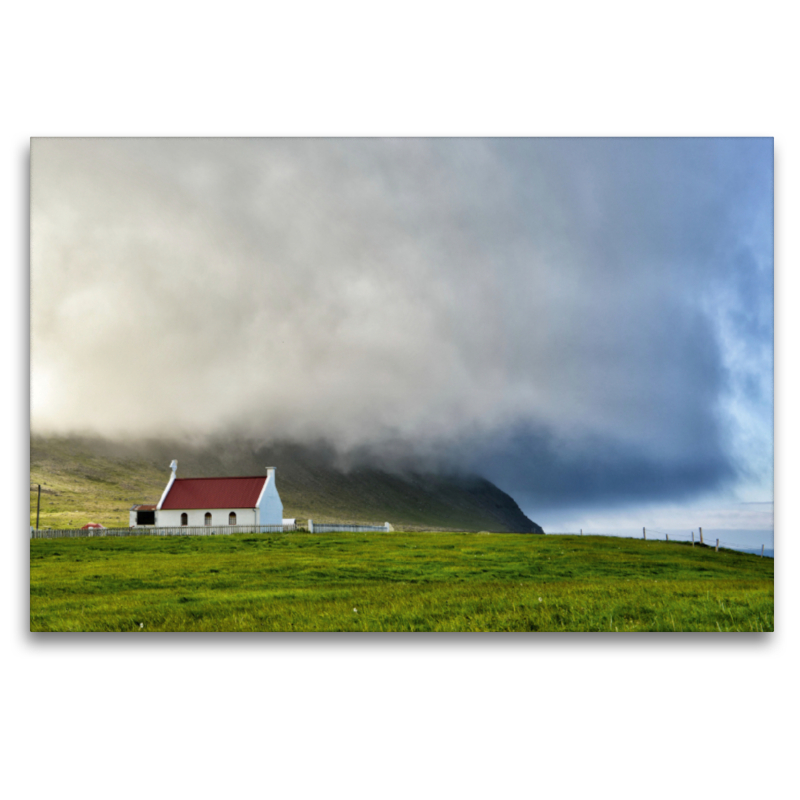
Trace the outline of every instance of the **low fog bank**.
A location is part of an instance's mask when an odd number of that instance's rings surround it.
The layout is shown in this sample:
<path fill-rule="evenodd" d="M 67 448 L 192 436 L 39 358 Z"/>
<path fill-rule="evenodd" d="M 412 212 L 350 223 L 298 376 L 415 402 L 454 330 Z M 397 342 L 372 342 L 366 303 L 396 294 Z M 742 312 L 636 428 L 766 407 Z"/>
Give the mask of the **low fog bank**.
<path fill-rule="evenodd" d="M 69 436 L 32 434 L 32 448 L 45 455 L 48 448 L 76 445 L 80 450 L 107 458 L 143 460 L 168 474 L 171 460 L 179 460 L 179 474 L 185 477 L 261 474 L 266 466 L 291 465 L 292 470 L 330 469 L 345 475 L 367 469 L 402 476 L 441 476 L 453 480 L 487 479 L 510 495 L 533 519 L 569 508 L 574 513 L 596 508 L 611 508 L 637 502 L 689 499 L 726 486 L 737 474 L 719 452 L 716 461 L 679 461 L 670 464 L 640 450 L 623 451 L 612 442 L 598 441 L 564 444 L 562 449 L 557 441 L 540 432 L 518 431 L 501 438 L 474 437 L 457 442 L 405 442 L 396 440 L 344 449 L 329 440 L 294 441 L 242 436 L 232 430 L 222 433 L 168 438 L 134 437 L 102 437 L 86 432 Z"/>
<path fill-rule="evenodd" d="M 141 437 L 101 436 L 89 431 L 55 434 L 32 431 L 31 436 L 31 450 L 39 460 L 47 458 L 48 452 L 69 452 L 118 461 L 140 461 L 164 470 L 165 476 L 169 474 L 169 465 L 174 458 L 179 461 L 179 474 L 185 477 L 231 476 L 264 473 L 264 467 L 291 464 L 293 468 L 318 467 L 346 474 L 366 469 L 401 475 L 440 475 L 452 478 L 468 478 L 483 477 L 467 463 L 459 463 L 444 453 L 433 456 L 395 442 L 393 448 L 361 447 L 347 451 L 338 450 L 330 441 L 319 439 L 304 442 L 241 436 L 232 431 L 202 435 L 165 438 Z"/>

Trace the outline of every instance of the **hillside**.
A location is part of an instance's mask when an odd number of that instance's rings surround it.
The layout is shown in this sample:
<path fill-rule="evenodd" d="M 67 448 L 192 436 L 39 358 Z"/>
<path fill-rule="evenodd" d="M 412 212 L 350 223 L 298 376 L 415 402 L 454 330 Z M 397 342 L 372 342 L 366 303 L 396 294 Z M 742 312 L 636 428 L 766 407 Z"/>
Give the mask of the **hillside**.
<path fill-rule="evenodd" d="M 42 484 L 40 528 L 80 527 L 90 521 L 110 527 L 128 527 L 128 512 L 133 503 L 156 503 L 168 481 L 170 460 L 177 457 L 179 477 L 260 475 L 268 464 L 277 466 L 277 484 L 287 517 L 324 521 L 389 522 L 397 528 L 542 533 L 542 529 L 526 517 L 511 497 L 480 476 L 390 470 L 342 464 L 333 451 L 323 446 L 313 448 L 284 443 L 265 447 L 242 441 L 218 441 L 199 446 L 159 441 L 124 443 L 92 438 L 32 436 L 30 465 L 31 495 L 31 525 L 36 525 L 36 484 Z"/>
<path fill-rule="evenodd" d="M 366 536 L 358 533 L 237 535 L 206 537 L 104 537 L 30 541 L 30 628 L 39 631 L 718 631 L 774 631 L 774 560 L 684 543 L 581 536 L 525 536 L 471 532 L 392 532 Z"/>

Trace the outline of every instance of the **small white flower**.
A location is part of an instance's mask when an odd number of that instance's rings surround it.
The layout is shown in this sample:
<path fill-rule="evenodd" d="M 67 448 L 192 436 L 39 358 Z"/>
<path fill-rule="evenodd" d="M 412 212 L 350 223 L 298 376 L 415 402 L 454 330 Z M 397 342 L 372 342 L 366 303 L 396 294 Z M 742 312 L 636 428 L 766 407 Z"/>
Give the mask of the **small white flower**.
<path fill-rule="evenodd" d="M 358 613 L 357 607 L 356 609 L 354 606 L 353 611 L 354 613 Z"/>
<path fill-rule="evenodd" d="M 541 604 L 542 600 L 542 597 L 539 597 L 538 599 L 538 603 L 539 601 Z"/>
<path fill-rule="evenodd" d="M 140 623 L 139 626 L 141 630 L 144 626 L 143 623 Z"/>

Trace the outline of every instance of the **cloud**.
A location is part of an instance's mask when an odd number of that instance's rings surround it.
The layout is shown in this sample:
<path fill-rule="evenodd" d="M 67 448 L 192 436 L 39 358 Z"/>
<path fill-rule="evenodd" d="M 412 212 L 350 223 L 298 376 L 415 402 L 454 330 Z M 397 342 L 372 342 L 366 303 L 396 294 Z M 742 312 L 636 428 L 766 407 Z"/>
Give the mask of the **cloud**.
<path fill-rule="evenodd" d="M 116 436 L 235 433 L 273 439 L 326 440 L 343 451 L 391 453 L 457 465 L 480 463 L 509 485 L 535 485 L 532 498 L 662 496 L 708 490 L 740 476 L 745 463 L 755 464 L 753 480 L 771 481 L 772 281 L 772 140 L 384 140 L 334 139 L 207 140 L 35 139 L 32 147 L 31 290 L 32 427 L 40 431 L 81 430 Z"/>

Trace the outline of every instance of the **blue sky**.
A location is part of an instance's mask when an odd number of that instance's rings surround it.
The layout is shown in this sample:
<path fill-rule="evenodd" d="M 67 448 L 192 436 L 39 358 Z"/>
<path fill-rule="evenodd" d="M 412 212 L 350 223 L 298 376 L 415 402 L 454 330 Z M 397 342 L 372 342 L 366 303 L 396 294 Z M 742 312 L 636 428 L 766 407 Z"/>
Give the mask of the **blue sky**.
<path fill-rule="evenodd" d="M 772 139 L 394 139 L 34 140 L 32 145 L 31 324 L 32 427 L 42 431 L 90 431 L 110 436 L 231 433 L 264 439 L 327 440 L 345 454 L 393 467 L 477 470 L 500 485 L 545 529 L 637 530 L 642 527 L 770 530 L 773 498 L 773 145 Z M 133 374 L 166 391 L 146 400 L 128 390 Z M 104 386 L 105 400 L 95 405 L 88 386 Z"/>

